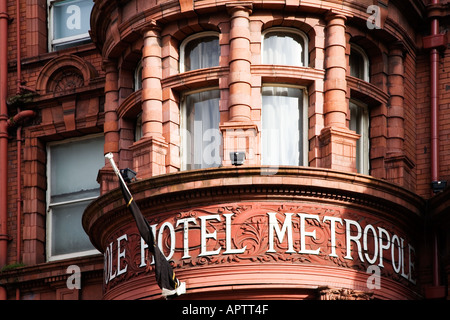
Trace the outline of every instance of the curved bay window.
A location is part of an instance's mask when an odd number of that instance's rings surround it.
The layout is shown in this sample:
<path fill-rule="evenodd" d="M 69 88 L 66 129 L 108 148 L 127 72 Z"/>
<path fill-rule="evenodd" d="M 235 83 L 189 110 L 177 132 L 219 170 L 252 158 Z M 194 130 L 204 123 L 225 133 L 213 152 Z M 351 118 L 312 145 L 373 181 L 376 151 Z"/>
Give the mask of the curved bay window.
<path fill-rule="evenodd" d="M 350 121 L 349 126 L 350 130 L 354 131 L 361 136 L 360 137 L 356 145 L 356 162 L 357 172 L 364 174 L 369 174 L 369 120 L 369 116 L 368 107 L 364 104 L 354 100 L 349 101 L 350 117 Z"/>
<path fill-rule="evenodd" d="M 219 66 L 220 50 L 218 32 L 201 32 L 203 33 L 196 34 L 189 37 L 183 42 L 180 48 L 180 72 L 183 72 L 210 67 Z"/>
<path fill-rule="evenodd" d="M 364 50 L 355 44 L 351 44 L 351 51 L 349 59 L 350 73 L 351 76 L 358 78 L 365 81 L 369 82 L 369 60 L 367 55 Z"/>
<path fill-rule="evenodd" d="M 220 90 L 210 90 L 187 94 L 183 99 L 182 112 L 182 170 L 200 169 L 220 166 L 222 162 L 220 149 L 222 142 L 222 137 L 219 128 L 220 117 L 219 108 Z"/>
<path fill-rule="evenodd" d="M 262 142 L 261 151 L 261 164 L 266 165 L 278 166 L 281 165 L 304 165 L 308 162 L 305 158 L 308 154 L 303 150 L 306 145 L 303 140 L 306 135 L 305 131 L 307 127 L 305 123 L 306 119 L 304 112 L 306 104 L 304 102 L 304 90 L 298 87 L 278 86 L 263 86 L 262 91 L 262 112 L 261 126 L 262 124 L 261 137 Z"/>
<path fill-rule="evenodd" d="M 283 28 L 272 28 L 263 33 L 262 63 L 265 64 L 285 65 L 298 66 L 308 66 L 308 61 L 307 38 L 303 33 L 295 29 Z"/>

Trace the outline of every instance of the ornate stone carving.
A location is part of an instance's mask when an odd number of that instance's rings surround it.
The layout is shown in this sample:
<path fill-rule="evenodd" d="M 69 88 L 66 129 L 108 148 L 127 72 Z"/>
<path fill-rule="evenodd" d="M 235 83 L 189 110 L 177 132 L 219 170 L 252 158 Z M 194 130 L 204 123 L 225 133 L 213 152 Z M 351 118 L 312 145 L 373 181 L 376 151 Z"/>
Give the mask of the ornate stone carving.
<path fill-rule="evenodd" d="M 63 70 L 58 74 L 57 74 L 53 80 L 53 85 L 54 87 L 53 92 L 63 92 L 63 91 L 75 89 L 84 85 L 84 80 L 82 75 L 77 70 L 71 69 L 66 69 L 68 70 Z"/>
<path fill-rule="evenodd" d="M 342 288 L 319 287 L 318 289 L 320 298 L 320 300 L 373 300 L 373 292 L 368 292 L 350 289 Z"/>

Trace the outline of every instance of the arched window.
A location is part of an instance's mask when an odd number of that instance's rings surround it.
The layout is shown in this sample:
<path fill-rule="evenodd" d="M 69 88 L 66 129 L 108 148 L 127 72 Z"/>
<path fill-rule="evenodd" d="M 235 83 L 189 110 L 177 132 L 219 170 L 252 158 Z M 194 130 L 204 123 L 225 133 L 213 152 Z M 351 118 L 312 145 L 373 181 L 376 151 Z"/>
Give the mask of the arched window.
<path fill-rule="evenodd" d="M 351 44 L 351 51 L 349 59 L 350 73 L 351 76 L 355 77 L 368 82 L 370 80 L 369 71 L 369 60 L 367 55 L 364 50 L 355 44 Z"/>
<path fill-rule="evenodd" d="M 137 91 L 141 89 L 142 87 L 142 69 L 143 71 L 142 63 L 142 59 L 138 64 L 134 72 L 134 91 Z"/>
<path fill-rule="evenodd" d="M 183 97 L 182 104 L 182 126 L 180 134 L 182 138 L 182 148 L 181 152 L 182 162 L 182 169 L 186 170 L 207 168 L 220 166 L 222 162 L 220 148 L 221 148 L 222 138 L 219 128 L 220 116 L 219 109 L 220 91 L 216 89 L 214 90 L 200 91 L 187 94 Z"/>
<path fill-rule="evenodd" d="M 367 105 L 355 100 L 350 100 L 349 106 L 350 112 L 350 122 L 349 126 L 350 130 L 354 131 L 361 136 L 360 137 L 356 145 L 356 160 L 357 172 L 364 174 L 369 174 L 369 151 L 370 153 L 369 144 L 369 114 Z"/>
<path fill-rule="evenodd" d="M 212 67 L 219 65 L 220 50 L 218 32 L 203 32 L 191 36 L 184 40 L 180 48 L 180 72 Z"/>
<path fill-rule="evenodd" d="M 261 155 L 261 164 L 266 165 L 278 166 L 281 165 L 305 165 L 307 153 L 304 148 L 307 144 L 304 140 L 306 136 L 306 117 L 304 113 L 306 109 L 304 90 L 300 87 L 288 86 L 274 86 L 263 86 L 262 91 L 261 140 L 262 138 Z"/>
<path fill-rule="evenodd" d="M 308 60 L 307 37 L 301 32 L 295 29 L 289 28 L 271 28 L 263 33 L 262 58 L 262 63 L 265 64 L 286 65 L 297 66 L 308 66 Z"/>

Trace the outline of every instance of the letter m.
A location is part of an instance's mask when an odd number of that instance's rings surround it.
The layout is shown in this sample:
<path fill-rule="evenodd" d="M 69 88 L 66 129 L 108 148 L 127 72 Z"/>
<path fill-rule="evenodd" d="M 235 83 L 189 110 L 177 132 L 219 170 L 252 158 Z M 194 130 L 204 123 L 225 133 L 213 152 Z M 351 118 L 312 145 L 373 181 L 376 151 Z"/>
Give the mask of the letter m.
<path fill-rule="evenodd" d="M 278 223 L 278 219 L 276 217 L 277 213 L 273 212 L 268 212 L 269 220 L 269 248 L 266 252 L 277 252 L 274 248 L 274 230 L 276 234 L 280 243 L 283 242 L 284 236 L 287 231 L 288 244 L 288 248 L 287 253 L 294 253 L 292 237 L 292 215 L 295 213 L 285 213 L 285 219 L 283 225 L 281 229 Z"/>

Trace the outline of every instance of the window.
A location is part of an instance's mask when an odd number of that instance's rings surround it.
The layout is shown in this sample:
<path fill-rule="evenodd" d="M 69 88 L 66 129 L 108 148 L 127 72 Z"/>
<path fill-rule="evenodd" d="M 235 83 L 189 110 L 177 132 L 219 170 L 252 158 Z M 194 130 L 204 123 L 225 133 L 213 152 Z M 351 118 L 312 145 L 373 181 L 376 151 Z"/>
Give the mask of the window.
<path fill-rule="evenodd" d="M 205 32 L 188 37 L 183 43 L 180 48 L 181 53 L 180 56 L 180 72 L 184 72 L 204 68 L 219 66 L 220 49 L 218 33 L 214 32 Z"/>
<path fill-rule="evenodd" d="M 354 44 L 351 44 L 351 51 L 349 59 L 350 73 L 351 76 L 358 78 L 365 81 L 369 81 L 369 61 L 368 57 L 362 48 Z"/>
<path fill-rule="evenodd" d="M 307 164 L 307 152 L 304 150 L 307 144 L 303 141 L 307 134 L 305 130 L 307 127 L 304 106 L 304 90 L 300 88 L 296 87 L 264 86 L 262 90 L 262 118 L 261 123 L 262 127 L 261 134 L 262 143 L 261 152 L 261 161 L 263 165 L 292 165 L 297 166 Z"/>
<path fill-rule="evenodd" d="M 100 135 L 81 139 L 72 139 L 61 142 L 48 144 L 47 153 L 47 177 L 48 181 L 47 200 L 48 211 L 47 228 L 47 260 L 54 260 L 90 254 L 99 252 L 92 245 L 82 226 L 81 222 L 83 211 L 91 201 L 99 196 L 101 190 L 96 180 L 98 172 L 104 165 L 103 149 L 104 145 L 104 136 Z"/>
<path fill-rule="evenodd" d="M 222 162 L 220 149 L 222 141 L 222 137 L 219 128 L 220 117 L 219 108 L 220 90 L 210 90 L 188 94 L 184 99 L 182 115 L 182 168 L 186 170 L 213 167 L 218 167 Z"/>
<path fill-rule="evenodd" d="M 281 28 L 273 28 L 263 33 L 262 64 L 288 65 L 295 66 L 307 66 L 308 64 L 307 38 L 303 33 L 295 29 Z"/>
<path fill-rule="evenodd" d="M 142 111 L 137 115 L 135 123 L 135 128 L 134 137 L 135 141 L 139 141 L 142 137 L 143 136 L 142 123 Z"/>
<path fill-rule="evenodd" d="M 49 16 L 49 41 L 50 51 L 54 51 L 90 42 L 90 37 L 88 32 L 90 28 L 90 15 L 94 2 L 91 0 L 72 0 L 54 1 L 48 0 Z"/>
<path fill-rule="evenodd" d="M 142 73 L 143 69 L 142 64 L 142 59 L 138 64 L 135 70 L 134 75 L 134 91 L 138 91 L 138 90 L 142 89 Z"/>
<path fill-rule="evenodd" d="M 364 104 L 351 99 L 349 106 L 350 110 L 350 122 L 349 126 L 350 130 L 354 131 L 361 136 L 360 137 L 356 145 L 356 160 L 357 172 L 364 174 L 369 174 L 369 118 L 368 107 Z"/>

